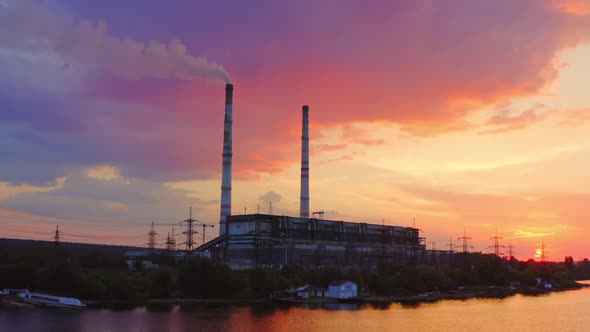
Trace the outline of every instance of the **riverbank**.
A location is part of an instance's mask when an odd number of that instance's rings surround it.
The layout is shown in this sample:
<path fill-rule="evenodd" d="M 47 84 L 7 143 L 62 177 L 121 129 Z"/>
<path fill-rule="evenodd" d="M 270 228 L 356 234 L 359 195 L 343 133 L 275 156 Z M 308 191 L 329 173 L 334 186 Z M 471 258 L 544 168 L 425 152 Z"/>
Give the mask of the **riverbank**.
<path fill-rule="evenodd" d="M 474 331 L 480 332 L 513 331 L 533 332 L 542 331 L 587 331 L 590 324 L 590 289 L 585 288 L 580 290 L 554 293 L 549 296 L 511 296 L 503 300 L 472 299 L 467 301 L 441 301 L 435 305 L 365 304 L 340 304 L 285 306 L 266 303 L 251 305 L 240 305 L 150 306 L 130 308 L 98 309 L 91 308 L 79 311 L 52 310 L 36 308 L 21 310 L 0 310 L 0 329 L 8 331 L 74 331 L 97 332 L 109 331 L 116 332 L 141 331 L 261 331 L 331 331 L 348 332 L 371 331 L 434 331 L 441 332 Z"/>
<path fill-rule="evenodd" d="M 466 288 L 461 290 L 443 292 L 439 291 L 404 295 L 397 295 L 387 296 L 363 293 L 353 302 L 360 304 L 374 304 L 378 305 L 398 303 L 404 305 L 416 305 L 424 303 L 432 303 L 442 301 L 451 301 L 475 299 L 497 298 L 498 299 L 505 298 L 519 294 L 527 296 L 539 296 L 557 292 L 576 290 L 586 287 L 590 287 L 590 284 L 582 284 L 578 283 L 575 287 L 544 289 L 539 287 L 525 287 L 521 288 L 499 287 L 487 287 L 483 286 Z M 266 298 L 219 298 L 215 299 L 193 298 L 146 299 L 142 301 L 129 302 L 125 301 L 107 300 L 87 300 L 83 301 L 91 308 L 111 308 L 124 307 L 147 306 L 157 307 L 161 306 L 165 307 L 175 305 L 187 306 L 196 305 L 249 305 L 269 303 L 273 302 L 271 297 Z M 308 304 L 341 303 L 338 299 L 323 297 L 313 297 L 294 301 L 280 301 L 284 304 Z"/>

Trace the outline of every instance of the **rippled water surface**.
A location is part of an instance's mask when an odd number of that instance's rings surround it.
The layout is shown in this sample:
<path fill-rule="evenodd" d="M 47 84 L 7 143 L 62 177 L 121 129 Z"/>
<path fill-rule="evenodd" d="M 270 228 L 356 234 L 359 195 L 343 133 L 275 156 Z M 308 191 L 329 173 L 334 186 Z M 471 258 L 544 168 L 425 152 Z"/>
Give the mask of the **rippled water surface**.
<path fill-rule="evenodd" d="M 381 307 L 348 305 L 330 305 L 323 308 L 280 307 L 268 305 L 244 306 L 224 306 L 208 307 L 198 306 L 189 308 L 174 306 L 160 309 L 140 308 L 124 310 L 90 309 L 82 311 L 70 311 L 46 309 L 0 309 L 0 331 L 141 331 L 331 331 L 455 331 L 590 331 L 590 287 L 581 290 L 562 292 L 536 297 L 519 295 L 503 299 L 475 299 L 463 301 L 445 301 L 413 307 L 406 307 L 396 304 Z"/>

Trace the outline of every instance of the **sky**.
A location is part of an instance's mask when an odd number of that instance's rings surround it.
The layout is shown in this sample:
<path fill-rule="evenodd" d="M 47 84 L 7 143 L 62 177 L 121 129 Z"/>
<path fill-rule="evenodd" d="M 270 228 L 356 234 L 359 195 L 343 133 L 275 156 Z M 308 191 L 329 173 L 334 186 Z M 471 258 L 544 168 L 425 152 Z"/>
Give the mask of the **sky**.
<path fill-rule="evenodd" d="M 89 1 L 66 0 L 0 0 L 0 237 L 50 239 L 58 223 L 65 241 L 145 245 L 150 224 L 154 221 L 160 244 L 173 226 L 179 234 L 192 206 L 193 217 L 207 223 L 218 223 L 225 83 L 234 83 L 233 214 L 268 212 L 272 201 L 272 213 L 298 216 L 301 121 L 301 105 L 310 105 L 311 147 L 311 211 L 326 211 L 324 218 L 420 227 L 428 248 L 445 249 L 466 232 L 474 251 L 489 252 L 496 229 L 506 247 L 511 243 L 519 259 L 534 258 L 541 241 L 547 245 L 550 260 L 562 260 L 566 254 L 577 260 L 590 256 L 586 233 L 590 230 L 590 134 L 590 0 L 482 0 L 312 1 L 231 0 L 208 1 L 117 0 Z M 215 227 L 205 234 L 209 240 L 219 232 Z"/>

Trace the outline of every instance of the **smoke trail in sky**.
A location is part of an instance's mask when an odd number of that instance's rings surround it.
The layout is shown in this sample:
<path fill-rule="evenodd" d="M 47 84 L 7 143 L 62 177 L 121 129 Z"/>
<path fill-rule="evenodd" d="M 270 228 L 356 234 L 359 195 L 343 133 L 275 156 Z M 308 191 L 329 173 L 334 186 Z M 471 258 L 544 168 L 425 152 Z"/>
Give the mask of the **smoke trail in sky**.
<path fill-rule="evenodd" d="M 231 82 L 228 73 L 222 66 L 205 58 L 191 55 L 183 42 L 176 40 L 165 43 L 154 40 L 146 42 L 109 35 L 107 25 L 104 21 L 94 22 L 86 20 L 76 21 L 71 18 L 57 15 L 51 12 L 47 6 L 34 1 L 9 2 L 0 0 L 0 48 L 16 50 L 36 54 L 40 52 L 52 52 L 67 62 L 90 68 L 106 70 L 116 75 L 131 79 L 139 79 L 145 77 L 191 79 L 199 78 L 207 80 Z"/>

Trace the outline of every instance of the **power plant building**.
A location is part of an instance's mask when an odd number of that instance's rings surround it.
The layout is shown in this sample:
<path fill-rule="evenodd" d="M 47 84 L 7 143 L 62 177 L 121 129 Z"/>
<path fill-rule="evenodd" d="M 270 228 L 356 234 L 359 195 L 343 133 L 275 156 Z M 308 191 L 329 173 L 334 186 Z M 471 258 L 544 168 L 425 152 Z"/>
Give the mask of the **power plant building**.
<path fill-rule="evenodd" d="M 309 106 L 303 105 L 302 110 L 300 211 L 299 217 L 280 216 L 267 214 L 231 215 L 233 96 L 233 84 L 226 84 L 222 174 L 219 236 L 196 249 L 197 252 L 209 252 L 212 258 L 222 259 L 234 269 L 245 269 L 257 266 L 278 267 L 292 265 L 307 268 L 319 268 L 333 266 L 342 268 L 353 267 L 374 268 L 381 262 L 399 265 L 424 262 L 425 246 L 417 228 L 328 220 L 309 218 L 310 210 L 309 176 L 310 172 L 309 153 Z"/>
<path fill-rule="evenodd" d="M 351 268 L 356 267 L 375 268 L 380 261 L 396 265 L 418 263 L 425 252 L 425 246 L 417 228 L 361 223 L 260 214 L 252 215 L 237 215 L 228 217 L 225 235 L 210 242 L 197 250 L 211 250 L 215 256 L 223 260 L 234 269 L 246 269 L 258 266 L 262 266 L 279 268 L 286 265 L 308 268 L 318 268 L 334 266 L 342 268 Z"/>

